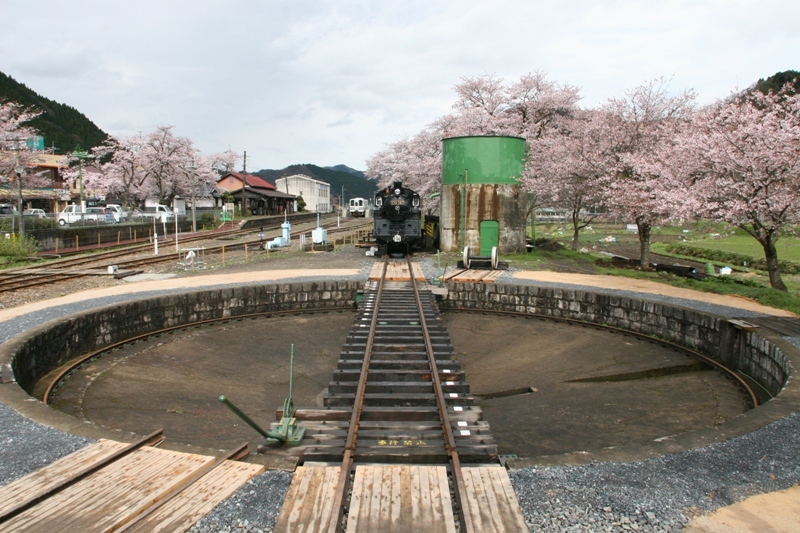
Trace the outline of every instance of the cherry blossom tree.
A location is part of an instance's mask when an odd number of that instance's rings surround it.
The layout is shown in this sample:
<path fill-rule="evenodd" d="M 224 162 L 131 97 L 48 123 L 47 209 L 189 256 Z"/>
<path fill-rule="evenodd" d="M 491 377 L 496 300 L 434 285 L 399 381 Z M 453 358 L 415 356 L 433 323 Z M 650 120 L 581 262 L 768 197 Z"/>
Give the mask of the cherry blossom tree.
<path fill-rule="evenodd" d="M 588 226 L 595 218 L 588 208 L 603 204 L 604 196 L 602 188 L 603 178 L 609 165 L 609 145 L 605 130 L 605 122 L 593 111 L 574 112 L 572 119 L 560 118 L 560 127 L 543 134 L 530 145 L 533 156 L 529 158 L 523 183 L 536 197 L 549 202 L 551 206 L 565 208 L 570 215 L 573 230 L 572 249 L 578 249 L 580 231 Z"/>
<path fill-rule="evenodd" d="M 693 202 L 689 205 L 698 215 L 738 226 L 755 238 L 763 248 L 771 287 L 783 291 L 787 290 L 780 274 L 776 241 L 794 224 L 800 223 L 800 94 L 792 94 L 786 90 L 776 93 L 748 92 L 704 108 L 695 119 L 691 131 L 681 137 L 680 149 L 673 151 L 673 159 L 681 158 L 681 177 L 673 175 L 672 179 L 692 187 Z"/>
<path fill-rule="evenodd" d="M 173 198 L 181 193 L 181 185 L 185 177 L 185 169 L 195 153 L 192 141 L 188 138 L 174 135 L 172 126 L 160 126 L 153 132 L 147 135 L 144 140 L 143 153 L 146 162 L 144 186 L 146 195 L 153 198 L 157 198 L 159 202 L 169 204 Z"/>
<path fill-rule="evenodd" d="M 426 198 L 432 193 L 439 190 L 441 171 L 441 136 L 435 128 L 424 130 L 413 137 L 400 140 L 372 156 L 366 163 L 366 174 L 371 177 L 379 177 L 379 186 L 385 186 L 396 180 L 402 181 L 405 185 L 415 190 L 421 197 Z M 433 212 L 438 205 L 438 198 L 432 201 L 425 201 L 423 205 L 428 213 Z"/>
<path fill-rule="evenodd" d="M 35 129 L 26 125 L 29 121 L 42 114 L 30 108 L 25 108 L 21 105 L 14 102 L 0 100 L 0 155 L 0 184 L 7 185 L 16 184 L 20 235 L 24 237 L 24 222 L 21 216 L 24 208 L 22 192 L 23 188 L 43 186 L 47 184 L 41 173 L 30 171 L 31 167 L 35 166 L 34 155 L 31 151 L 26 149 L 26 140 L 38 134 Z"/>
<path fill-rule="evenodd" d="M 653 163 L 653 156 L 674 139 L 679 129 L 689 123 L 694 112 L 695 92 L 689 89 L 672 96 L 669 91 L 669 80 L 658 78 L 625 92 L 623 97 L 609 100 L 598 112 L 604 121 L 604 135 L 610 146 L 605 153 L 610 157 L 604 159 L 607 165 L 604 173 L 602 186 L 606 193 L 605 204 L 619 216 L 636 222 L 640 244 L 640 263 L 643 269 L 649 267 L 649 252 L 652 227 L 671 218 L 675 207 L 668 200 L 673 197 L 664 193 L 663 180 Z"/>
<path fill-rule="evenodd" d="M 126 208 L 131 208 L 146 196 L 145 188 L 147 163 L 144 150 L 145 138 L 140 134 L 123 139 L 111 137 L 102 145 L 93 150 L 96 160 L 102 162 L 100 177 L 87 177 L 87 185 L 107 195 L 119 197 Z"/>
<path fill-rule="evenodd" d="M 219 169 L 229 169 L 234 167 L 240 155 L 230 151 L 206 156 L 201 155 L 190 139 L 174 135 L 172 126 L 160 126 L 153 132 L 121 139 L 111 138 L 92 152 L 98 161 L 102 161 L 101 174 L 97 176 L 84 176 L 87 185 L 108 195 L 119 196 L 128 207 L 148 198 L 156 198 L 161 203 L 170 203 L 174 197 L 179 195 L 193 197 L 215 188 Z"/>
<path fill-rule="evenodd" d="M 452 107 L 452 112 L 441 117 L 413 136 L 396 141 L 374 155 L 367 163 L 367 176 L 378 178 L 381 186 L 397 179 L 402 180 L 423 195 L 439 190 L 441 177 L 442 138 L 473 135 L 498 135 L 521 136 L 527 139 L 540 136 L 550 127 L 554 127 L 556 117 L 566 116 L 573 110 L 579 98 L 578 89 L 548 81 L 544 73 L 538 72 L 522 76 L 520 80 L 509 85 L 495 75 L 486 75 L 470 78 L 463 78 L 454 88 L 457 98 Z M 429 210 L 436 206 L 435 202 L 426 203 Z"/>

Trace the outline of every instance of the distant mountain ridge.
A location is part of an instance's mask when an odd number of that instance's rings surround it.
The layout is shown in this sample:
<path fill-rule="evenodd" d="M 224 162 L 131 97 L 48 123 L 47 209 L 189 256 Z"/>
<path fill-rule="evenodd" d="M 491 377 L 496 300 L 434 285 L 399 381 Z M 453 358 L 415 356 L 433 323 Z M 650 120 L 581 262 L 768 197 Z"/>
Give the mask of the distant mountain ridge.
<path fill-rule="evenodd" d="M 108 135 L 83 114 L 70 106 L 53 101 L 38 94 L 27 86 L 0 72 L 0 99 L 15 102 L 26 108 L 33 108 L 43 113 L 28 123 L 31 127 L 35 128 L 44 139 L 46 149 L 53 148 L 55 153 L 64 154 L 73 151 L 79 146 L 85 150 L 101 145 Z"/>
<path fill-rule="evenodd" d="M 337 165 L 333 167 L 321 167 L 311 164 L 297 164 L 279 170 L 265 169 L 252 173 L 274 184 L 280 178 L 297 174 L 302 174 L 331 185 L 331 195 L 336 197 L 341 196 L 343 187 L 345 198 L 363 197 L 371 198 L 377 190 L 377 185 L 375 181 L 368 179 L 364 173 L 343 165 Z"/>

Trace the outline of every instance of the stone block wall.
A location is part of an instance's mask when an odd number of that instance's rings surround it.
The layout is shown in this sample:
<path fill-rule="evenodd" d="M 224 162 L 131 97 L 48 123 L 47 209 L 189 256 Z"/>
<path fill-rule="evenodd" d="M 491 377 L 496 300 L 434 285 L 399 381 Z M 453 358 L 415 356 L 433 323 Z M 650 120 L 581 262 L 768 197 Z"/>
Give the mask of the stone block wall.
<path fill-rule="evenodd" d="M 0 346 L 0 363 L 11 361 L 16 380 L 25 390 L 29 390 L 37 379 L 72 358 L 137 335 L 203 320 L 243 316 L 255 313 L 334 308 L 354 305 L 357 291 L 363 288 L 363 281 L 326 281 L 288 284 L 253 285 L 168 295 L 104 307 L 40 326 Z M 547 317 L 581 320 L 653 336 L 708 355 L 753 378 L 774 396 L 787 384 L 791 366 L 783 350 L 763 335 L 740 329 L 725 318 L 682 307 L 582 290 L 504 284 L 450 283 L 448 293 L 440 303 L 442 310 L 453 309 L 513 311 Z"/>
<path fill-rule="evenodd" d="M 17 383 L 28 392 L 37 379 L 73 358 L 138 335 L 197 321 L 245 316 L 249 314 L 298 310 L 326 309 L 354 305 L 357 290 L 363 288 L 363 282 L 347 281 L 314 282 L 243 286 L 183 293 L 121 303 L 66 317 L 62 320 L 40 326 L 4 344 L 0 350 L 0 362 L 10 360 Z"/>
<path fill-rule="evenodd" d="M 729 322 L 726 318 L 682 307 L 584 290 L 522 285 L 471 283 L 450 283 L 447 295 L 440 304 L 442 310 L 449 309 L 514 311 L 519 313 L 584 321 L 631 331 L 659 338 L 715 358 L 730 368 L 741 371 L 755 380 L 775 397 L 787 382 L 791 366 L 782 350 L 766 338 L 755 333 L 742 330 Z"/>

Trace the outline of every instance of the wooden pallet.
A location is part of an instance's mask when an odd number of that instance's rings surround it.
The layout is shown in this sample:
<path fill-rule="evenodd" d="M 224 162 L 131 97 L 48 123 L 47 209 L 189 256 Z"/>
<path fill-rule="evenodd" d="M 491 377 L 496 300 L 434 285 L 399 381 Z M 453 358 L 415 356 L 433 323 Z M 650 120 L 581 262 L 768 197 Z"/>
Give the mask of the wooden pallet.
<path fill-rule="evenodd" d="M 410 281 L 411 277 L 408 267 L 406 263 L 388 263 L 385 280 L 390 281 Z M 382 272 L 383 264 L 379 262 L 373 265 L 369 279 L 373 281 L 380 280 Z M 412 266 L 414 278 L 417 280 L 426 280 L 420 264 L 415 262 Z"/>
<path fill-rule="evenodd" d="M 487 270 L 468 269 L 464 270 L 456 270 L 446 274 L 439 279 L 445 282 L 449 281 L 456 282 L 473 282 L 494 283 L 503 274 L 503 270 Z"/>
<path fill-rule="evenodd" d="M 214 461 L 214 457 L 175 452 L 151 447 L 143 447 L 125 456 L 7 521 L 1 526 L 4 532 L 30 532 L 77 531 L 94 532 L 117 530 L 137 518 L 200 470 Z M 167 531 L 184 531 L 249 479 L 264 471 L 263 466 L 226 460 L 131 529 L 139 532 L 160 530 Z M 0 501 L 6 509 L 24 500 L 41 493 L 86 466 L 128 445 L 112 441 L 100 440 L 41 469 L 0 488 Z"/>

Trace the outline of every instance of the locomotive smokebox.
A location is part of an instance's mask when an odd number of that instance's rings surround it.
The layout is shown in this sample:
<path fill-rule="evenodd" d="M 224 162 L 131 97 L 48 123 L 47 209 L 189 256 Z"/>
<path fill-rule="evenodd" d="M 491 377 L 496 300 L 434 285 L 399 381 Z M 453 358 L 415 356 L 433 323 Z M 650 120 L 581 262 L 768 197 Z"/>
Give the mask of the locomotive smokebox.
<path fill-rule="evenodd" d="M 527 151 L 527 143 L 523 138 L 503 136 L 469 136 L 443 139 L 442 189 L 441 196 L 440 247 L 441 251 L 461 251 L 466 245 L 475 250 L 480 250 L 480 255 L 488 256 L 494 246 L 502 253 L 520 253 L 525 251 L 526 210 L 527 196 L 518 181 L 523 174 Z"/>

